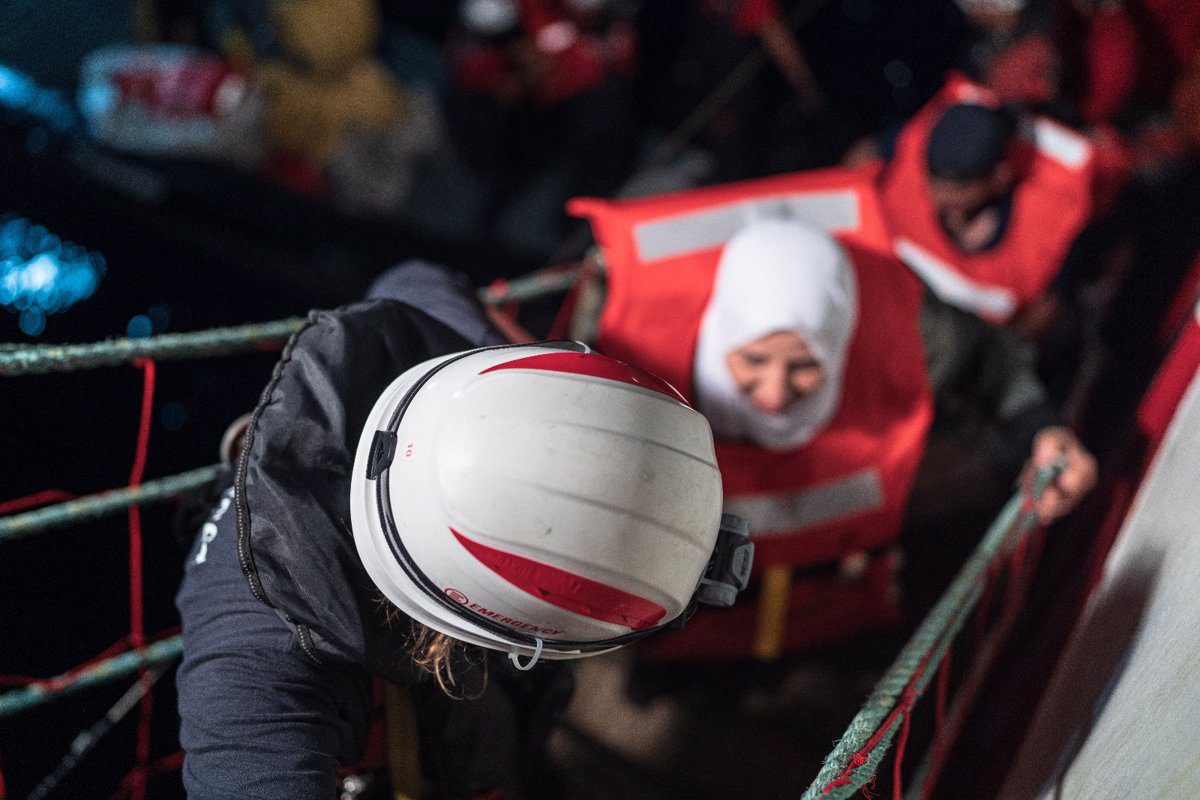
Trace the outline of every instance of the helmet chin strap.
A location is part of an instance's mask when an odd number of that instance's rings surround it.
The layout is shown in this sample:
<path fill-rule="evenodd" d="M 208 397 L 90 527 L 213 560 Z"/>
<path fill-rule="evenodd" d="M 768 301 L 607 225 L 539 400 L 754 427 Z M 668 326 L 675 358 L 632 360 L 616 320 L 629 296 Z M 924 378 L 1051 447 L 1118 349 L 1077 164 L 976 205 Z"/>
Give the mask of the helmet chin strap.
<path fill-rule="evenodd" d="M 543 640 L 540 638 L 535 638 L 535 649 L 529 661 L 523 665 L 520 661 L 520 656 L 516 653 L 509 653 L 509 659 L 515 668 L 521 671 L 527 671 L 533 668 L 539 660 L 543 649 Z"/>

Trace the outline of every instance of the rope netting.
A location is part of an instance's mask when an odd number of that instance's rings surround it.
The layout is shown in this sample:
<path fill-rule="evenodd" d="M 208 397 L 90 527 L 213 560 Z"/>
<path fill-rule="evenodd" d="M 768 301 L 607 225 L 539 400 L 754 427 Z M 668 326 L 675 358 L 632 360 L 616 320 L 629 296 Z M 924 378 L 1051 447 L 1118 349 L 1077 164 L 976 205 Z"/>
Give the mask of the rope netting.
<path fill-rule="evenodd" d="M 150 660 L 173 659 L 179 651 L 178 641 L 157 642 L 151 646 L 145 631 L 144 614 L 141 509 L 139 500 L 129 499 L 122 505 L 128 515 L 129 593 L 129 633 L 95 658 L 61 676 L 46 681 L 11 675 L 0 676 L 0 685 L 22 687 L 0 695 L 0 718 L 39 704 L 51 698 L 63 696 L 135 671 L 139 681 L 127 696 L 137 696 L 140 707 L 137 726 L 135 766 L 123 784 L 129 788 L 123 794 L 135 800 L 144 800 L 150 759 L 153 700 L 152 685 L 157 678 L 150 673 Z M 142 481 L 148 452 L 156 379 L 156 366 L 153 360 L 132 356 L 134 366 L 142 372 L 142 393 L 135 450 L 125 495 L 136 499 Z M 81 347 L 85 353 L 81 366 L 94 366 L 115 353 L 127 358 L 130 349 L 115 342 Z M 3 504 L 0 508 L 22 508 L 67 494 L 59 490 L 49 490 Z M 46 515 L 48 508 L 0 520 L 14 526 L 9 538 L 31 531 L 28 519 Z M 22 359 L 30 348 L 9 348 L 4 349 L 4 356 L 14 356 L 14 364 L 32 363 Z M 52 791 L 58 781 L 52 773 L 34 791 L 45 793 Z M 76 517 L 83 518 L 78 511 L 80 501 L 68 500 L 64 506 L 74 508 Z M 109 502 L 114 511 L 123 507 Z M 52 358 L 45 362 L 52 365 L 57 360 Z M 176 346 L 173 340 L 166 347 Z"/>
<path fill-rule="evenodd" d="M 803 800 L 848 798 L 858 791 L 868 792 L 886 755 L 894 748 L 893 798 L 923 799 L 935 784 L 946 756 L 1017 612 L 1040 553 L 1042 538 L 1034 509 L 1036 500 L 1058 467 L 1040 470 L 1002 510 L 960 572 L 885 673 L 803 795 Z M 0 375 L 81 369 L 129 361 L 142 372 L 142 394 L 135 453 L 127 487 L 82 497 L 53 489 L 0 504 L 0 543 L 126 510 L 129 530 L 130 612 L 128 635 L 83 665 L 48 679 L 0 674 L 0 720 L 93 687 L 136 675 L 136 682 L 107 716 L 80 734 L 89 748 L 137 703 L 138 713 L 135 764 L 115 796 L 143 800 L 150 777 L 179 762 L 179 754 L 152 762 L 150 735 L 154 681 L 183 651 L 177 630 L 148 636 L 143 625 L 141 506 L 205 488 L 225 469 L 218 464 L 143 483 L 155 382 L 155 363 L 146 353 L 167 358 L 202 357 L 276 346 L 303 321 L 292 319 L 267 324 L 73 346 L 3 347 L 0 351 Z M 580 266 L 484 289 L 482 302 L 495 306 L 566 291 L 591 267 Z M 914 707 L 935 679 L 935 735 L 905 794 L 901 775 Z M 978 625 L 976 654 L 952 701 L 948 699 L 950 655 L 954 641 L 974 612 Z M 997 583 L 1006 565 L 1005 607 L 997 624 L 983 631 Z M 39 796 L 47 795 L 83 755 L 78 752 L 38 785 Z M 0 799 L 5 797 L 0 772 Z"/>
<path fill-rule="evenodd" d="M 65 372 L 130 363 L 142 373 L 142 392 L 134 455 L 127 486 L 81 497 L 55 488 L 0 502 L 0 544 L 125 511 L 128 521 L 129 633 L 83 664 L 50 678 L 0 674 L 0 720 L 76 693 L 136 675 L 136 681 L 105 716 L 79 734 L 58 766 L 37 785 L 30 797 L 50 796 L 96 741 L 114 728 L 136 705 L 138 709 L 134 766 L 123 779 L 114 797 L 144 800 L 150 778 L 179 766 L 182 756 L 178 753 L 156 761 L 151 760 L 151 729 L 155 681 L 183 652 L 177 628 L 148 636 L 145 625 L 141 507 L 204 489 L 214 483 L 227 469 L 221 465 L 208 466 L 143 483 L 154 402 L 157 361 L 220 356 L 249 351 L 277 349 L 306 323 L 302 318 L 140 338 L 123 338 L 78 345 L 28 345 L 0 344 L 0 377 Z M 560 265 L 511 281 L 494 283 L 480 292 L 479 300 L 488 307 L 502 307 L 567 292 L 596 266 L 591 256 L 581 264 Z M 8 797 L 0 762 L 0 800 Z"/>

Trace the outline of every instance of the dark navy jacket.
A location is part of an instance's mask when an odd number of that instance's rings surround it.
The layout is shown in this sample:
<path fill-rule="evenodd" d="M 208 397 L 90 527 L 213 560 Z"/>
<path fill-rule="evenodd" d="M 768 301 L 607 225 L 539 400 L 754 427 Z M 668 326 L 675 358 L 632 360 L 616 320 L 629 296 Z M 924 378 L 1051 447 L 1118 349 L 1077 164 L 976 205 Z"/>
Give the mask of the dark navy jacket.
<path fill-rule="evenodd" d="M 225 492 L 189 552 L 177 604 L 183 621 L 184 657 L 177 676 L 185 785 L 192 800 L 331 798 L 338 768 L 354 762 L 361 751 L 372 712 L 371 678 L 375 674 L 409 687 L 418 719 L 425 771 L 434 779 L 438 797 L 465 798 L 500 789 L 508 798 L 521 795 L 520 750 L 529 745 L 537 714 L 544 713 L 553 669 L 529 679 L 506 670 L 502 659 L 493 659 L 483 695 L 472 701 L 449 699 L 433 680 L 421 676 L 404 656 L 409 624 L 385 622 L 378 596 L 358 561 L 348 529 L 349 474 L 357 438 L 376 396 L 404 369 L 436 355 L 502 341 L 471 300 L 469 286 L 430 264 L 409 263 L 384 275 L 371 292 L 375 300 L 309 316 L 309 325 L 290 340 L 253 417 L 233 488 Z M 464 663 L 459 670 L 467 695 L 483 690 L 483 667 Z"/>

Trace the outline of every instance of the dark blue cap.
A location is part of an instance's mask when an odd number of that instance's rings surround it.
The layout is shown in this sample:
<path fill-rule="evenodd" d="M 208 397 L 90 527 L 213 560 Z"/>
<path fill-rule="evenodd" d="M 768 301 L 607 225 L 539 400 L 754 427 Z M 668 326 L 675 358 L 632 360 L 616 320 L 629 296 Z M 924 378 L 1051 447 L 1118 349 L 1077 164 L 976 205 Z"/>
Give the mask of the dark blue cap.
<path fill-rule="evenodd" d="M 1009 139 L 1014 129 L 1014 121 L 1007 111 L 974 104 L 953 105 L 945 111 L 930 132 L 926 154 L 926 166 L 931 176 L 951 180 L 972 180 L 987 177 L 1003 159 Z"/>

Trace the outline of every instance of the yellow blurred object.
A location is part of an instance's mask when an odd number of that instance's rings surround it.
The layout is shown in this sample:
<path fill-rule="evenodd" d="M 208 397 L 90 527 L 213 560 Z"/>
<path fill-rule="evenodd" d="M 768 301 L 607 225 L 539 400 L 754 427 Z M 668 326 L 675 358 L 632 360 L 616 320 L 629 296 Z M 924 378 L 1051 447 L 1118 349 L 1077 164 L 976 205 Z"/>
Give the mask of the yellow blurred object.
<path fill-rule="evenodd" d="M 310 73 L 327 76 L 339 76 L 363 60 L 371 58 L 378 38 L 380 23 L 379 13 L 374 0 L 277 0 L 272 7 L 272 19 L 278 39 L 288 56 L 304 65 Z"/>
<path fill-rule="evenodd" d="M 221 50 L 231 65 L 238 69 L 249 70 L 253 65 L 255 60 L 253 46 L 245 32 L 237 28 L 230 28 L 221 32 L 220 41 Z"/>
<path fill-rule="evenodd" d="M 316 75 L 282 63 L 265 64 L 260 68 L 259 76 L 268 94 L 266 129 L 271 148 L 279 152 L 303 155 L 319 163 L 325 163 L 338 148 L 348 127 L 381 133 L 405 118 L 408 107 L 407 98 L 380 63 L 364 58 L 337 76 Z"/>
<path fill-rule="evenodd" d="M 758 619 L 753 647 L 754 657 L 764 661 L 775 661 L 782 652 L 789 608 L 789 603 L 792 581 L 792 572 L 788 566 L 774 565 L 766 568 L 761 578 L 761 588 L 758 603 Z"/>
<path fill-rule="evenodd" d="M 300 158 L 326 168 L 352 131 L 383 135 L 405 120 L 411 105 L 406 94 L 373 54 L 381 25 L 377 4 L 372 0 L 274 0 L 269 17 L 284 57 L 274 60 L 258 60 L 252 65 L 266 93 L 265 132 L 269 151 L 292 158 Z M 250 55 L 249 42 L 244 31 L 226 31 L 223 43 L 228 57 L 238 62 Z"/>

